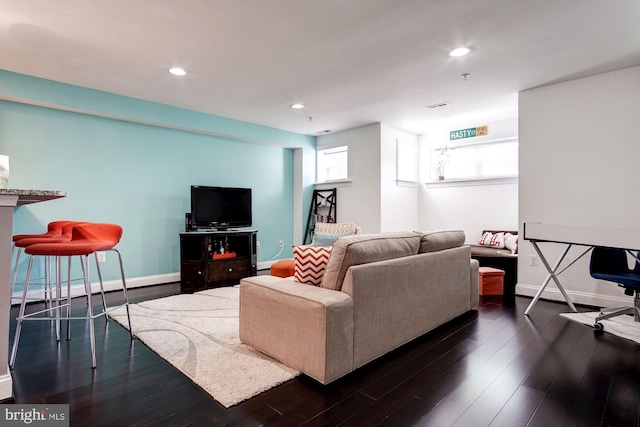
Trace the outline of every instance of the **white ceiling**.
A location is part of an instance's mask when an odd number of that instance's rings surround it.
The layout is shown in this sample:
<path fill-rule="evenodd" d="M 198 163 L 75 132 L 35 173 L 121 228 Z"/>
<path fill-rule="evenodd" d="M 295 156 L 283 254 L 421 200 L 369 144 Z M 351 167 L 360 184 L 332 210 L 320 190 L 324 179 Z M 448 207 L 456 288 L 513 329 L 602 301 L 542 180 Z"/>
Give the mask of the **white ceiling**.
<path fill-rule="evenodd" d="M 175 0 L 0 0 L 0 65 L 2 69 L 311 135 L 326 129 L 336 131 L 379 122 L 420 134 L 441 122 L 472 124 L 517 117 L 517 92 L 533 87 L 628 67 L 640 64 L 640 0 Z M 449 58 L 446 51 L 460 45 L 472 46 L 472 54 L 462 58 Z M 180 78 L 168 74 L 167 68 L 181 65 L 189 74 Z M 424 106 L 447 101 L 451 106 L 429 111 Z M 299 101 L 307 106 L 302 110 L 291 110 L 288 105 Z M 466 82 L 459 76 L 465 72 L 471 74 Z"/>

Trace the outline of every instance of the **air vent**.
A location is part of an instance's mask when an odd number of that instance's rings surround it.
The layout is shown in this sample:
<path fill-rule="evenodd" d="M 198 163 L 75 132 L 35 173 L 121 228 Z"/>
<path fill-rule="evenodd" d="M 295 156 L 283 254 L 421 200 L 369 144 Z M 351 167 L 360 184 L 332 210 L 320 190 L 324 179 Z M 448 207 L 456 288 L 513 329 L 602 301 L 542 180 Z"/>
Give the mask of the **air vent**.
<path fill-rule="evenodd" d="M 448 106 L 451 105 L 447 102 L 441 102 L 443 103 L 434 104 L 426 106 L 427 109 L 434 109 Z"/>

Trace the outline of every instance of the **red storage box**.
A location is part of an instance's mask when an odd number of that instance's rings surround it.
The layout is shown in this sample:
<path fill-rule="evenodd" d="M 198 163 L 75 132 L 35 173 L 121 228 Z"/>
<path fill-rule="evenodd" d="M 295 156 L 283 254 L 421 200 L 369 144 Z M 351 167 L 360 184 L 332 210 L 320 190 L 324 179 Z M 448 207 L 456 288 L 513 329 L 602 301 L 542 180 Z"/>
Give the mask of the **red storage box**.
<path fill-rule="evenodd" d="M 505 271 L 490 267 L 479 267 L 479 295 L 503 295 L 503 284 Z"/>
<path fill-rule="evenodd" d="M 215 252 L 213 255 L 212 259 L 216 260 L 221 259 L 225 259 L 234 258 L 236 257 L 236 253 L 234 252 L 230 252 L 222 254 Z"/>

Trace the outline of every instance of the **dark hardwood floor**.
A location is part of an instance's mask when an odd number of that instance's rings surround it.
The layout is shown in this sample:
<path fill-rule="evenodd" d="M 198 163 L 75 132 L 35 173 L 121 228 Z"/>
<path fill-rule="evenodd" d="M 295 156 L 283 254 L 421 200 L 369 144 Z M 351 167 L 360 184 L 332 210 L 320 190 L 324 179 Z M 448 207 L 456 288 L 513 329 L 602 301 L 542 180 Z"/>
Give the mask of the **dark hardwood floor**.
<path fill-rule="evenodd" d="M 15 403 L 69 403 L 71 426 L 180 426 L 184 425 L 281 426 L 577 426 L 638 426 L 640 417 L 640 345 L 608 334 L 595 335 L 591 328 L 564 319 L 557 314 L 568 310 L 565 304 L 540 301 L 529 318 L 522 314 L 531 299 L 520 297 L 505 303 L 501 297 L 482 297 L 479 307 L 328 386 L 323 386 L 304 376 L 299 377 L 229 409 L 224 408 L 183 375 L 138 341 L 130 341 L 128 332 L 115 322 L 96 321 L 97 369 L 91 370 L 87 326 L 81 321 L 72 324 L 72 340 L 55 343 L 50 322 L 26 322 L 13 375 Z M 172 284 L 130 290 L 131 303 L 179 293 L 179 285 Z"/>

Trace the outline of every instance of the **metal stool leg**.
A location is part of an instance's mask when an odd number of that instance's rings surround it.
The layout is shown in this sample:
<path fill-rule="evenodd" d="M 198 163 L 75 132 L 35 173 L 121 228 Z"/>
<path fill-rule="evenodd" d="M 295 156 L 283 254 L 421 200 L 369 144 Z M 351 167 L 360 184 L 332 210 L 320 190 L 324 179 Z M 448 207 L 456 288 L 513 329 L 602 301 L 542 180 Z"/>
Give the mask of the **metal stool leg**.
<path fill-rule="evenodd" d="M 33 262 L 33 257 L 30 257 L 28 267 L 23 293 L 23 297 L 20 308 L 19 314 L 17 318 L 17 323 L 12 349 L 10 359 L 9 367 L 13 369 L 15 362 L 19 342 L 21 333 L 23 319 L 25 311 L 28 289 L 30 278 L 31 270 Z"/>
<path fill-rule="evenodd" d="M 121 274 L 122 279 L 123 293 L 125 301 L 125 305 L 127 314 L 128 323 L 131 339 L 134 339 L 134 336 L 132 330 L 130 314 L 129 306 L 129 302 L 127 289 L 124 270 L 123 265 L 122 257 L 120 253 L 117 249 L 112 249 L 112 251 L 116 252 L 118 256 Z"/>
<path fill-rule="evenodd" d="M 12 280 L 10 286 L 10 299 L 14 298 L 13 297 L 13 293 L 15 289 L 15 283 L 16 285 L 18 271 L 19 263 L 22 251 L 22 248 L 18 248 L 15 262 L 14 266 L 14 270 Z M 15 243 L 14 246 L 15 248 Z"/>
<path fill-rule="evenodd" d="M 101 297 L 102 298 L 103 310 L 105 311 L 107 310 L 107 306 L 105 296 L 102 277 L 98 259 L 98 252 L 95 252 L 94 254 L 97 272 L 99 278 Z M 109 319 L 108 316 L 105 316 L 105 320 L 108 322 Z"/>
<path fill-rule="evenodd" d="M 86 290 L 89 302 L 87 309 L 88 313 L 88 318 L 90 330 L 90 340 L 92 359 L 92 368 L 96 368 L 95 334 L 95 330 L 93 312 L 91 293 L 90 267 L 88 255 L 81 255 L 84 257 L 85 271 L 85 290 Z"/>
<path fill-rule="evenodd" d="M 69 256 L 67 266 L 67 297 L 66 302 L 67 332 L 67 340 L 70 340 L 70 326 L 71 322 L 69 318 L 71 314 L 71 261 L 73 257 Z"/>
<path fill-rule="evenodd" d="M 56 255 L 55 259 L 56 267 L 56 286 L 55 311 L 56 333 L 56 337 L 57 341 L 60 341 L 61 323 L 61 315 L 60 304 L 62 300 L 62 292 L 61 270 L 60 257 Z M 51 299 L 53 304 L 54 299 Z M 54 308 L 53 306 L 50 308 Z"/>

